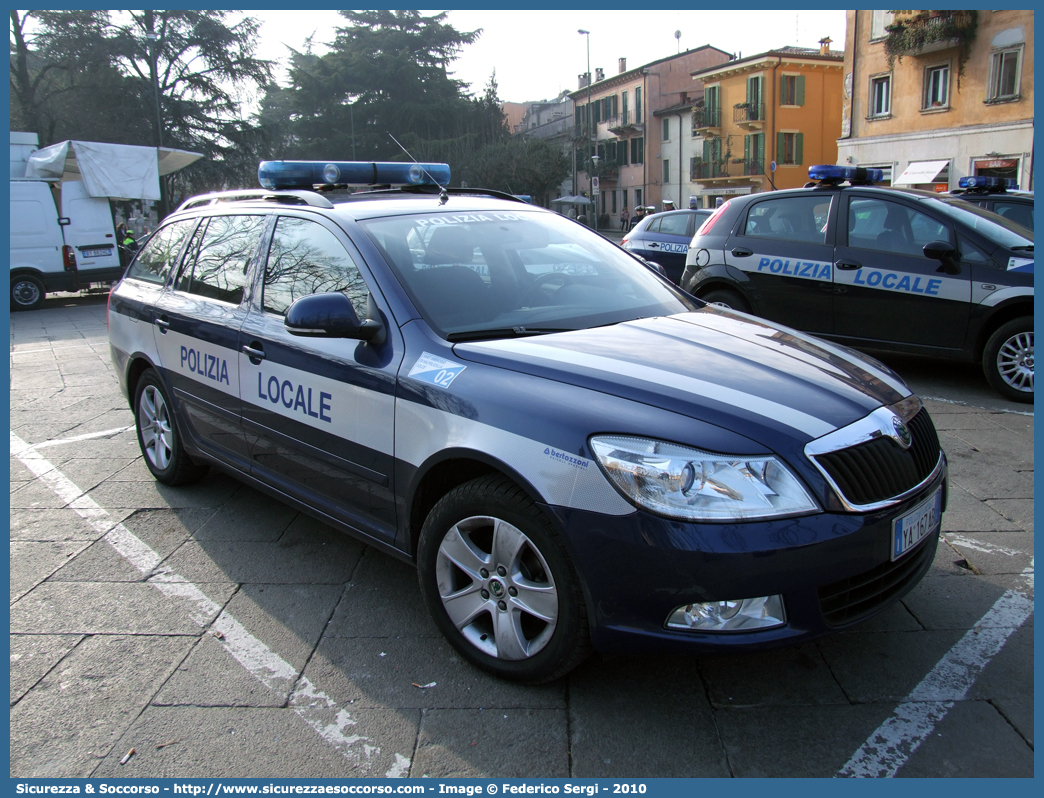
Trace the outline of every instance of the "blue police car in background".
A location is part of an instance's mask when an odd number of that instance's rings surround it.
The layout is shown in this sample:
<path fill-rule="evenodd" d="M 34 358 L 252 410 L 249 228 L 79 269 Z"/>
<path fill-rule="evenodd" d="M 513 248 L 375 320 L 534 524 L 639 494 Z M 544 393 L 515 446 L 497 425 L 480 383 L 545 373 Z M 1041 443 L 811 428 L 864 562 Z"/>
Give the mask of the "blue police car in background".
<path fill-rule="evenodd" d="M 621 242 L 623 248 L 647 260 L 659 264 L 667 278 L 677 285 L 680 281 L 691 240 L 703 221 L 711 215 L 711 210 L 680 210 L 653 214 L 646 217 L 624 236 Z"/>
<path fill-rule="evenodd" d="M 948 194 L 992 211 L 1032 231 L 1034 227 L 1033 217 L 1034 205 L 1033 192 L 1018 191 L 1016 181 L 1012 179 L 986 176 L 967 176 L 959 179 L 958 188 Z"/>
<path fill-rule="evenodd" d="M 693 299 L 581 224 L 497 192 L 451 188 L 445 165 L 276 162 L 260 166 L 261 189 L 193 198 L 163 222 L 111 294 L 108 318 L 112 358 L 133 410 L 144 461 L 157 479 L 171 485 L 199 479 L 211 464 L 418 568 L 421 592 L 438 628 L 467 661 L 505 677 L 535 684 L 563 675 L 591 650 L 695 652 L 780 646 L 848 628 L 900 599 L 931 567 L 946 501 L 947 464 L 929 414 L 895 373 L 846 349 Z M 402 184 L 349 194 L 349 184 Z"/>
<path fill-rule="evenodd" d="M 706 301 L 743 311 L 860 348 L 901 352 L 982 363 L 987 381 L 1009 400 L 1032 402 L 1034 389 L 1033 231 L 962 199 L 922 191 L 874 187 L 882 178 L 881 170 L 827 165 L 810 167 L 809 178 L 820 181 L 815 187 L 754 194 L 729 200 L 703 225 L 691 244 L 681 287 Z"/>

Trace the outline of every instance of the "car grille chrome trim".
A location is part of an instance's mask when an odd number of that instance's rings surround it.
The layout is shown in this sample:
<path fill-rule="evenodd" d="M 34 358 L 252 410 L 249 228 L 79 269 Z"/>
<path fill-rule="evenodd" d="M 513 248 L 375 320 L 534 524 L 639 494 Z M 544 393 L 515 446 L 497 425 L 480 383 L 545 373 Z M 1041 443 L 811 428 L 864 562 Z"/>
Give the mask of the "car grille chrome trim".
<path fill-rule="evenodd" d="M 879 408 L 859 421 L 806 444 L 805 453 L 831 486 L 847 509 L 854 512 L 868 512 L 898 504 L 934 479 L 942 468 L 944 459 L 936 431 L 927 411 L 917 397 L 909 397 L 891 406 Z M 905 439 L 901 432 L 904 424 L 912 441 Z"/>

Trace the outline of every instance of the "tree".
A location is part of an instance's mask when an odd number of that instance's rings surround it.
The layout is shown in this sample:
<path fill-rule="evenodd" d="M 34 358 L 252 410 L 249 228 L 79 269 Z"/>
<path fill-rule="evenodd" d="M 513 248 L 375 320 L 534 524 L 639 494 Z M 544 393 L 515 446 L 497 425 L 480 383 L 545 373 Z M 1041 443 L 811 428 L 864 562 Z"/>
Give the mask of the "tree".
<path fill-rule="evenodd" d="M 536 204 L 547 205 L 550 193 L 570 174 L 570 160 L 562 150 L 546 140 L 515 137 L 501 143 L 487 145 L 477 152 L 464 169 L 464 177 L 468 185 L 499 190 L 514 194 L 530 194 Z"/>
<path fill-rule="evenodd" d="M 296 157 L 346 157 L 353 152 L 358 160 L 388 160 L 406 157 L 388 135 L 393 135 L 418 157 L 413 148 L 423 142 L 447 141 L 475 134 L 476 105 L 466 94 L 466 84 L 451 77 L 449 66 L 463 46 L 476 40 L 481 31 L 459 32 L 445 22 L 446 13 L 424 16 L 419 11 L 397 10 L 340 11 L 349 24 L 337 30 L 330 52 L 321 57 L 295 51 L 291 60 L 291 125 Z"/>
<path fill-rule="evenodd" d="M 196 191 L 242 183 L 256 168 L 256 151 L 264 142 L 264 130 L 243 119 L 242 106 L 252 91 L 263 90 L 271 80 L 271 64 L 255 56 L 258 21 L 248 16 L 235 21 L 229 11 L 143 11 L 111 12 L 96 10 L 12 12 L 12 53 L 11 58 L 12 120 L 39 134 L 43 145 L 64 138 L 90 138 L 121 143 L 182 148 L 203 153 L 203 161 L 167 179 L 184 191 Z M 30 19 L 36 26 L 28 33 Z"/>

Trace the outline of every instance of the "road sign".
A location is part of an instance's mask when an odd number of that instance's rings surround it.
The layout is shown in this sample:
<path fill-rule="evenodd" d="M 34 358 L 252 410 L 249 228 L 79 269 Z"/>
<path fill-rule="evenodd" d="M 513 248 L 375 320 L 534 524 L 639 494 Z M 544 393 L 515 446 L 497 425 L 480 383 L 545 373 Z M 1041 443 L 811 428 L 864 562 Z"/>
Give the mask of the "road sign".
<path fill-rule="evenodd" d="M 599 178 L 595 175 L 592 179 L 592 187 L 594 192 L 599 192 Z"/>

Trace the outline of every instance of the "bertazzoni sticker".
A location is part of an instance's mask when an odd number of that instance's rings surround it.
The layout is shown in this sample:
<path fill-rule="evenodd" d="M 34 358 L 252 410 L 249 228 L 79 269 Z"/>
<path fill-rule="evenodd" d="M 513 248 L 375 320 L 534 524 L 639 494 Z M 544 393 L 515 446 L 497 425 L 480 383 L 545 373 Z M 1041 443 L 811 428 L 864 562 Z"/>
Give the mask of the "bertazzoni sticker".
<path fill-rule="evenodd" d="M 437 356 L 427 352 L 423 352 L 409 372 L 409 377 L 447 389 L 454 380 L 467 366 Z"/>

